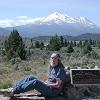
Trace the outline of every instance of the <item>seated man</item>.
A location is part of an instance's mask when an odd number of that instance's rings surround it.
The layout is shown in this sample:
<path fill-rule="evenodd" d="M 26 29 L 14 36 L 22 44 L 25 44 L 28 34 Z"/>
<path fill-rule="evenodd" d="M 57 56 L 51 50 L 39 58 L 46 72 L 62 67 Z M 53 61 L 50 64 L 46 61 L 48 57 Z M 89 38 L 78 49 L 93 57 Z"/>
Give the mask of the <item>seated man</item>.
<path fill-rule="evenodd" d="M 17 83 L 14 87 L 3 90 L 3 88 L 1 91 L 7 92 L 8 95 L 6 96 L 14 96 L 12 95 L 22 93 L 35 89 L 41 93 L 44 97 L 53 97 L 58 95 L 63 92 L 63 88 L 66 76 L 66 75 L 63 64 L 61 63 L 60 56 L 58 53 L 53 53 L 50 58 L 50 64 L 48 70 L 48 80 L 45 82 L 43 82 L 39 80 L 33 76 L 30 76 L 24 79 Z"/>

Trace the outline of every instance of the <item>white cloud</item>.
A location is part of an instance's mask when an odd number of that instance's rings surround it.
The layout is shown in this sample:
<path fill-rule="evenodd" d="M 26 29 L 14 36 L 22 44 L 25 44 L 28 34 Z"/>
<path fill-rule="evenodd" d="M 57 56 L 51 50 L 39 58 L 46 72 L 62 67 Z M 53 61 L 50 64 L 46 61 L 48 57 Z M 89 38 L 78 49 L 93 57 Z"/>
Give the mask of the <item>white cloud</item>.
<path fill-rule="evenodd" d="M 26 16 L 19 16 L 13 20 L 11 19 L 6 19 L 0 20 L 0 27 L 11 27 L 23 25 L 31 23 L 33 24 L 37 23 L 41 23 L 39 22 L 42 21 L 44 18 L 45 17 L 41 18 L 37 18 L 33 19 L 35 18 L 30 18 Z"/>
<path fill-rule="evenodd" d="M 17 18 L 13 20 L 11 19 L 6 19 L 0 20 L 0 27 L 12 27 L 22 25 L 28 24 L 30 22 L 30 18 L 29 18 L 26 16 L 18 16 Z"/>
<path fill-rule="evenodd" d="M 19 16 L 16 18 L 21 19 L 28 19 L 28 17 L 26 16 Z"/>
<path fill-rule="evenodd" d="M 0 20 L 0 27 L 10 27 L 17 26 L 17 24 L 14 20 L 6 19 L 4 20 Z"/>
<path fill-rule="evenodd" d="M 28 16 L 21 16 L 17 17 L 17 20 L 16 20 L 19 25 L 24 25 L 30 23 L 30 19 L 31 20 L 33 19 L 26 17 Z"/>

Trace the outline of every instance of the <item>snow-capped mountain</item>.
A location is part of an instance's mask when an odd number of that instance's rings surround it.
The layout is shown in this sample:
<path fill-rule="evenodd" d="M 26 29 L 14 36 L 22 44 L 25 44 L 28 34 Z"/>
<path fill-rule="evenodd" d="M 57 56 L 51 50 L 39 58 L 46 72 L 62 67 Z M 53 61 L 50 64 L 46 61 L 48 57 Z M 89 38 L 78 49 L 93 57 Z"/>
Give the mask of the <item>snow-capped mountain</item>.
<path fill-rule="evenodd" d="M 29 24 L 34 24 L 32 25 L 36 24 L 34 25 L 38 24 L 36 25 L 47 24 L 49 25 L 54 24 L 59 24 L 57 25 L 64 24 L 81 24 L 89 26 L 95 26 L 95 24 L 87 19 L 88 18 L 82 17 L 71 17 L 66 14 L 62 14 L 57 12 L 54 12 L 54 13 L 46 17 L 40 18 L 36 18 L 32 20 Z"/>
<path fill-rule="evenodd" d="M 19 31 L 22 35 L 23 36 L 33 37 L 36 36 L 45 36 L 58 34 L 59 35 L 79 35 L 85 33 L 100 33 L 100 27 L 98 26 L 94 23 L 88 19 L 84 17 L 73 17 L 66 15 L 68 14 L 63 14 L 56 12 L 53 13 L 45 17 L 32 19 L 30 21 L 26 21 L 29 23 L 19 26 L 6 28 L 6 29 L 11 30 L 14 28 L 19 30 Z"/>

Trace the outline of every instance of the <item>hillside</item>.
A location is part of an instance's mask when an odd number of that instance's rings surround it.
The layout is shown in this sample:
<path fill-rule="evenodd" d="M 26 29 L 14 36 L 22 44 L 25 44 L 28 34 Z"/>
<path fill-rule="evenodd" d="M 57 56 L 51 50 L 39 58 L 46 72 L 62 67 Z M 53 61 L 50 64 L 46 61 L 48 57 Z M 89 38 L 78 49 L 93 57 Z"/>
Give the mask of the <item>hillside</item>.
<path fill-rule="evenodd" d="M 10 33 L 10 31 L 4 28 L 0 28 L 0 36 L 8 36 Z"/>
<path fill-rule="evenodd" d="M 63 38 L 69 41 L 74 41 L 72 40 L 79 41 L 90 40 L 90 39 L 95 41 L 99 41 L 100 39 L 100 34 L 90 33 L 85 33 L 87 34 L 83 34 L 75 36 L 62 35 L 60 35 L 64 37 Z M 37 40 L 41 41 L 45 41 L 49 40 L 52 36 L 40 36 L 32 38 L 32 40 L 36 41 Z M 53 36 L 54 36 L 54 35 L 53 34 Z"/>

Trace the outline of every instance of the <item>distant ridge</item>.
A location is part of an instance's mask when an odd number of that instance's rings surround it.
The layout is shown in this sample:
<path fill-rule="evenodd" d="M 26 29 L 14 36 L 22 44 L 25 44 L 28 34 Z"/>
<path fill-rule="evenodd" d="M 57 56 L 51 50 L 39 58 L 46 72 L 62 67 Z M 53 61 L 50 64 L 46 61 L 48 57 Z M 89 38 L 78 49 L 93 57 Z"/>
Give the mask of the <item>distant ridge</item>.
<path fill-rule="evenodd" d="M 0 36 L 8 36 L 10 33 L 10 31 L 4 28 L 0 28 Z"/>
<path fill-rule="evenodd" d="M 81 41 L 87 40 L 91 40 L 89 39 L 96 41 L 100 41 L 100 34 L 99 34 L 88 33 L 84 34 L 76 36 L 72 36 L 64 35 L 63 38 L 69 41 L 73 40 L 72 41 L 74 40 L 77 41 L 83 40 Z M 48 40 L 52 37 L 50 36 L 41 36 L 32 38 L 34 40 L 39 40 L 40 41 L 44 40 Z"/>
<path fill-rule="evenodd" d="M 96 40 L 100 41 L 100 34 L 86 33 L 88 34 L 84 34 L 74 37 L 76 40 L 90 40 L 91 39 L 92 40 Z"/>
<path fill-rule="evenodd" d="M 87 34 L 83 34 L 76 36 L 72 36 L 64 35 L 60 35 L 64 37 L 63 38 L 69 41 L 73 40 L 72 41 L 74 40 L 77 41 L 83 40 L 81 41 L 87 40 L 91 40 L 89 39 L 96 41 L 100 41 L 100 34 L 86 33 Z M 51 40 L 49 39 L 53 36 L 39 36 L 37 37 L 31 38 L 32 40 L 37 41 L 37 40 L 42 41 L 46 41 Z M 4 35 L 0 35 L 0 39 L 4 38 Z M 7 38 L 6 35 L 5 38 Z M 54 36 L 56 35 L 52 35 Z"/>

